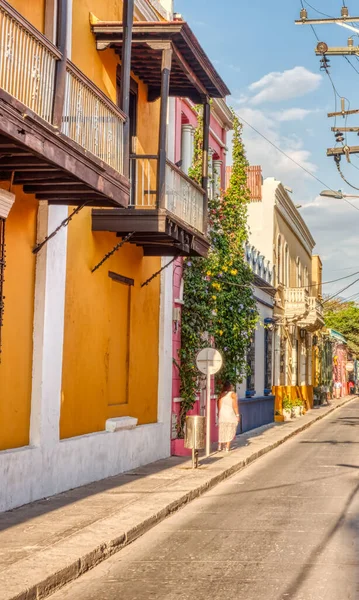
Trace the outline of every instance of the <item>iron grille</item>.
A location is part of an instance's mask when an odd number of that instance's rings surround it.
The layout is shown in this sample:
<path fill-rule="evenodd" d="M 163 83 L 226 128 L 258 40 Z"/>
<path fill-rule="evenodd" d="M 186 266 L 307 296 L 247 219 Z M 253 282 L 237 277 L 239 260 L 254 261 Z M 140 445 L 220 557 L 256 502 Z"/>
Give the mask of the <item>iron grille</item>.
<path fill-rule="evenodd" d="M 4 302 L 3 287 L 4 283 L 5 261 L 5 219 L 0 218 L 0 355 L 1 357 L 2 345 L 2 330 L 4 310 Z"/>

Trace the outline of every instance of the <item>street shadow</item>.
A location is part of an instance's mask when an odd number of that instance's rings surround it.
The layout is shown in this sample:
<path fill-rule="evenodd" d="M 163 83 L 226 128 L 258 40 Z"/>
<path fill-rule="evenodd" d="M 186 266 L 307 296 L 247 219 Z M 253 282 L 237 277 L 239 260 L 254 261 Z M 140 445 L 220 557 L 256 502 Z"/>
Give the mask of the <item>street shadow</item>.
<path fill-rule="evenodd" d="M 168 486 L 165 484 L 167 480 L 170 484 L 174 479 L 166 478 L 166 473 L 174 467 L 180 467 L 189 461 L 188 457 L 172 457 L 169 459 L 164 459 L 148 465 L 111 477 L 82 486 L 70 490 L 59 494 L 18 507 L 6 512 L 0 513 L 0 532 L 60 510 L 100 494 L 108 492 L 123 494 L 143 496 L 148 495 L 150 491 L 133 490 L 131 484 L 135 481 L 144 480 L 149 477 L 158 477 L 163 479 L 164 492 L 168 492 Z M 89 519 L 84 526 L 88 526 L 102 518 L 109 516 L 114 512 L 118 512 L 121 509 L 118 507 L 107 512 L 104 511 L 100 517 Z"/>
<path fill-rule="evenodd" d="M 359 491 L 359 483 L 358 483 L 348 497 L 343 509 L 335 522 L 324 537 L 322 541 L 312 550 L 308 558 L 293 581 L 290 584 L 281 595 L 281 598 L 288 600 L 294 599 L 297 595 L 299 591 L 309 577 L 314 568 L 318 565 L 318 560 L 333 537 L 344 525 L 347 518 L 347 513 L 349 512 L 351 505 Z M 358 466 L 345 464 L 341 465 L 337 465 L 349 468 L 358 469 Z"/>

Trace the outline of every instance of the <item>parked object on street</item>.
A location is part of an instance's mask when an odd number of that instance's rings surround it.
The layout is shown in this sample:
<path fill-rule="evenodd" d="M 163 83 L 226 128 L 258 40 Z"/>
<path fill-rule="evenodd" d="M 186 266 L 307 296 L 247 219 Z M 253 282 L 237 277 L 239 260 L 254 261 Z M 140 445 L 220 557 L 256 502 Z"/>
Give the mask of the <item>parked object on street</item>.
<path fill-rule="evenodd" d="M 224 386 L 223 391 L 218 400 L 219 422 L 219 443 L 218 450 L 221 451 L 224 444 L 225 445 L 226 451 L 229 452 L 231 442 L 235 436 L 239 420 L 238 401 L 237 395 L 234 391 L 234 386 L 228 382 Z"/>
<path fill-rule="evenodd" d="M 192 468 L 198 468 L 198 460 L 199 450 L 205 449 L 205 417 L 196 415 L 198 416 L 186 416 L 185 439 L 185 448 L 192 450 Z"/>

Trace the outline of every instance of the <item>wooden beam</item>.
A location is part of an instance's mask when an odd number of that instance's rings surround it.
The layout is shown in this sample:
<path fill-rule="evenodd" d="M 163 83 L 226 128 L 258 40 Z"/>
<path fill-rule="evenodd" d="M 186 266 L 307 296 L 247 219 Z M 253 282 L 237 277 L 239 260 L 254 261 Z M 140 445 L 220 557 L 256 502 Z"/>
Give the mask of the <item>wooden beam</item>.
<path fill-rule="evenodd" d="M 359 146 L 354 146 L 350 147 L 346 146 L 347 147 L 335 148 L 329 148 L 327 151 L 327 156 L 345 155 L 348 154 L 358 154 L 359 152 Z"/>
<path fill-rule="evenodd" d="M 199 79 L 193 71 L 188 63 L 176 47 L 177 46 L 173 45 L 173 49 L 175 57 L 180 68 L 183 72 L 192 85 L 198 90 L 199 94 L 203 96 L 203 98 L 207 97 L 207 92 L 205 88 L 202 84 Z"/>
<path fill-rule="evenodd" d="M 94 192 L 87 186 L 83 184 L 78 184 L 77 186 L 73 186 L 57 184 L 40 185 L 32 183 L 24 185 L 24 192 L 26 193 L 35 194 L 39 193 L 43 194 L 63 196 L 64 195 L 71 195 L 75 196 L 84 194 L 89 193 L 93 194 Z"/>
<path fill-rule="evenodd" d="M 349 115 L 357 114 L 359 113 L 359 109 L 355 109 L 355 110 L 344 111 L 338 112 L 328 113 L 327 115 L 330 119 L 331 117 L 344 116 L 342 117 Z"/>
<path fill-rule="evenodd" d="M 203 230 L 206 235 L 207 230 L 208 214 L 208 189 L 209 147 L 210 120 L 211 114 L 210 103 L 207 97 L 203 106 L 203 152 L 202 175 L 202 187 L 205 193 L 203 207 L 203 215 L 204 217 Z"/>
<path fill-rule="evenodd" d="M 131 56 L 132 34 L 134 15 L 134 0 L 123 0 L 123 40 L 121 62 L 121 76 L 120 99 L 120 107 L 126 116 L 126 121 L 124 125 L 123 135 L 124 149 L 124 155 L 123 159 L 124 163 L 124 173 L 125 177 L 129 178 L 129 171 L 130 167 L 129 163 L 130 145 L 130 125 L 129 120 L 130 98 L 131 72 Z"/>
<path fill-rule="evenodd" d="M 333 127 L 332 126 L 331 131 L 336 132 L 359 132 L 359 127 Z"/>
<path fill-rule="evenodd" d="M 134 286 L 134 279 L 130 278 L 124 276 L 119 274 L 112 271 L 109 271 L 108 274 L 109 277 L 113 280 L 119 283 L 121 283 L 130 286 Z"/>
<path fill-rule="evenodd" d="M 162 51 L 161 84 L 161 99 L 160 114 L 159 137 L 159 144 L 157 170 L 157 208 L 165 208 L 166 196 L 166 169 L 167 147 L 167 123 L 168 107 L 170 80 L 172 61 L 172 48 L 169 43 Z"/>
<path fill-rule="evenodd" d="M 55 91 L 53 109 L 53 121 L 54 126 L 61 130 L 63 111 L 65 98 L 66 82 L 67 41 L 67 30 L 68 8 L 68 0 L 57 0 L 57 46 L 62 54 L 62 59 L 57 61 L 55 73 Z"/>

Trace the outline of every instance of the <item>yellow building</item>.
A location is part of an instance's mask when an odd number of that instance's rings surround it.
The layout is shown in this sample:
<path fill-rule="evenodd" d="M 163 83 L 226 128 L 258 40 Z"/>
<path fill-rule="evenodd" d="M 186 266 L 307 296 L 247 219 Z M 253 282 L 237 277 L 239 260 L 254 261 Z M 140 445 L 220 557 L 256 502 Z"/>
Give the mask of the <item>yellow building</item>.
<path fill-rule="evenodd" d="M 312 373 L 313 335 L 324 326 L 321 292 L 321 259 L 312 255 L 315 242 L 298 209 L 291 198 L 291 191 L 274 178 L 267 178 L 261 184 L 261 197 L 249 204 L 249 216 L 250 240 L 266 257 L 273 256 L 274 275 L 277 291 L 274 314 L 276 321 L 274 340 L 274 392 L 276 396 L 276 410 L 280 412 L 282 408 L 282 400 L 286 396 L 294 400 L 300 397 L 307 408 L 313 407 L 313 378 Z"/>
<path fill-rule="evenodd" d="M 0 290 L 1 312 L 0 415 L 0 511 L 162 458 L 170 454 L 172 286 L 171 269 L 161 271 L 172 257 L 207 254 L 207 164 L 204 160 L 202 188 L 192 183 L 169 159 L 167 149 L 171 132 L 166 121 L 176 96 L 184 96 L 204 105 L 204 148 L 208 147 L 210 97 L 224 97 L 228 91 L 185 22 L 172 20 L 169 3 L 149 0 L 104 0 L 55 2 L 48 0 L 0 0 Z"/>

